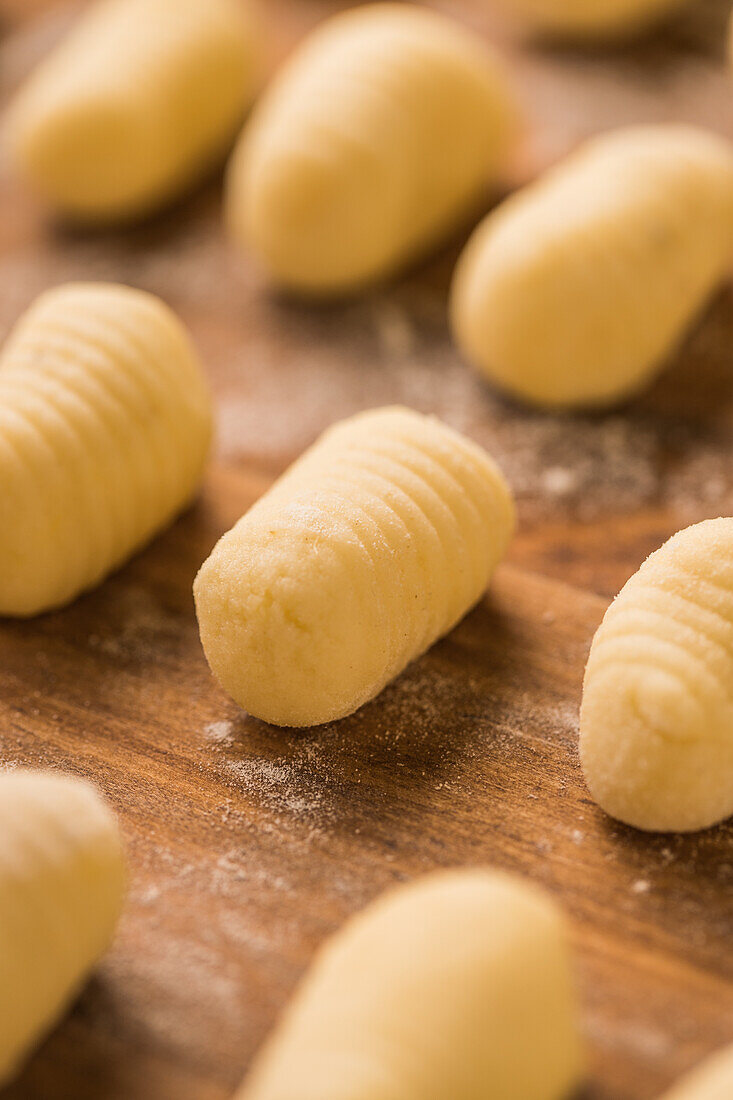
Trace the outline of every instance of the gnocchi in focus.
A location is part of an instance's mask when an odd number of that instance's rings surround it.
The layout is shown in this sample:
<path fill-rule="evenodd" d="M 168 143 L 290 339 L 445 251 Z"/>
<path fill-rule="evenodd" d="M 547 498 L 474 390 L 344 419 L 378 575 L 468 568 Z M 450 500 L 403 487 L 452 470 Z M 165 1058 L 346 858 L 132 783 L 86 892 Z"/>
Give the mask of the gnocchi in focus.
<path fill-rule="evenodd" d="M 44 293 L 18 322 L 0 356 L 0 615 L 27 616 L 59 607 L 100 581 L 169 522 L 194 497 L 208 452 L 211 432 L 210 395 L 189 338 L 173 313 L 153 295 L 118 285 L 69 284 Z"/>
<path fill-rule="evenodd" d="M 513 501 L 499 470 L 483 450 L 436 420 L 406 409 L 388 408 L 360 414 L 329 429 L 219 542 L 197 576 L 194 589 L 202 643 L 212 671 L 229 694 L 254 716 L 282 726 L 316 725 L 346 716 L 375 696 L 415 658 L 450 630 L 480 597 L 508 544 L 514 525 Z"/>
<path fill-rule="evenodd" d="M 580 720 L 580 747 L 583 770 L 592 795 L 607 813 L 632 826 L 653 831 L 692 831 L 711 826 L 733 814 L 733 535 L 733 518 L 710 520 L 680 531 L 648 558 L 611 604 L 594 638 L 586 670 Z"/>
<path fill-rule="evenodd" d="M 125 892 L 125 868 L 118 827 L 111 811 L 92 785 L 71 776 L 22 769 L 0 774 L 0 1017 L 0 1087 L 10 1079 L 35 1044 L 47 1033 L 73 998 L 112 939 Z"/>
<path fill-rule="evenodd" d="M 553 35 L 585 38 L 625 36 L 644 29 L 671 12 L 682 7 L 685 0 L 497 0 L 498 5 L 506 8 L 513 18 L 530 30 Z"/>
<path fill-rule="evenodd" d="M 733 1093 L 733 1046 L 729 1046 L 708 1059 L 678 1082 L 661 1100 L 729 1100 Z"/>
<path fill-rule="evenodd" d="M 254 94 L 258 64 L 257 34 L 247 8 L 237 0 L 97 0 L 62 44 L 38 67 L 11 106 L 6 125 L 11 156 L 20 171 L 57 210 L 81 220 L 108 220 L 141 215 L 181 192 L 225 150 Z"/>
<path fill-rule="evenodd" d="M 331 18 L 308 37 L 285 66 L 259 104 L 234 153 L 227 183 L 227 216 L 232 235 L 254 253 L 276 284 L 311 294 L 340 294 L 391 274 L 444 236 L 470 209 L 503 166 L 516 125 L 515 108 L 498 63 L 481 40 L 443 16 L 420 7 L 385 3 L 364 6 Z"/>
<path fill-rule="evenodd" d="M 733 150 L 725 139 L 688 126 L 660 125 L 619 130 L 593 139 L 562 165 L 497 208 L 475 231 L 458 263 L 452 290 L 452 328 L 459 347 L 478 370 L 508 393 L 532 403 L 551 407 L 602 406 L 624 399 L 648 383 L 677 344 L 733 261 Z"/>
<path fill-rule="evenodd" d="M 401 1100 L 450 1098 L 454 1100 L 563 1100 L 580 1081 L 582 1062 L 562 916 L 549 898 L 521 880 L 482 869 L 438 873 L 387 893 L 353 919 L 323 947 L 256 1063 L 238 1100 L 373 1100 L 377 1097 Z"/>

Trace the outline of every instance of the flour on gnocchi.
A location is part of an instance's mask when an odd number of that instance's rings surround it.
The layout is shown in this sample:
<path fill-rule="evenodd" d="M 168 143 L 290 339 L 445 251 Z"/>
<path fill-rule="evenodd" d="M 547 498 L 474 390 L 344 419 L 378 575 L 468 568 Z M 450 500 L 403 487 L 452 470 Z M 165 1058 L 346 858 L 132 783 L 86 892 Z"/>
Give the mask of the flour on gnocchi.
<path fill-rule="evenodd" d="M 610 815 L 638 828 L 657 831 L 690 831 L 712 826 L 733 813 L 733 519 L 721 517 L 682 530 L 648 558 L 611 604 L 594 638 L 586 670 L 580 721 L 580 747 L 583 770 L 592 796 Z"/>
<path fill-rule="evenodd" d="M 214 674 L 233 698 L 253 715 L 278 725 L 313 725 L 341 718 L 371 699 L 409 663 L 454 626 L 479 599 L 510 539 L 514 523 L 513 501 L 500 472 L 483 450 L 436 420 L 405 409 L 391 408 L 362 413 L 331 428 L 257 503 L 217 545 L 197 577 L 194 590 L 203 647 Z"/>

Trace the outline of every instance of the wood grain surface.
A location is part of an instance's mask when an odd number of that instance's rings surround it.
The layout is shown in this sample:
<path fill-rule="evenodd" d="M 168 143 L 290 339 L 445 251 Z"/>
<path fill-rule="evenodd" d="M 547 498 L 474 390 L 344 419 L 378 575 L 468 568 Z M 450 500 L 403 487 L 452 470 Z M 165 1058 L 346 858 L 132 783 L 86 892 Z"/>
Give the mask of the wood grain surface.
<path fill-rule="evenodd" d="M 222 1100 L 230 1096 L 319 942 L 384 887 L 436 867 L 484 863 L 525 873 L 552 891 L 568 912 L 590 1060 L 585 1100 L 654 1100 L 673 1078 L 733 1035 L 733 827 L 730 823 L 693 837 L 643 835 L 612 823 L 589 801 L 577 762 L 577 713 L 586 651 L 608 600 L 648 553 L 680 526 L 733 510 L 733 300 L 725 287 L 655 385 L 633 404 L 594 417 L 540 415 L 500 400 L 459 361 L 446 326 L 446 293 L 460 240 L 396 282 L 356 301 L 314 309 L 269 294 L 255 268 L 228 248 L 220 228 L 220 178 L 212 179 L 166 213 L 130 230 L 87 233 L 54 224 L 1 163 L 0 168 L 0 334 L 43 288 L 72 278 L 113 279 L 163 295 L 192 328 L 220 405 L 217 455 L 198 505 L 110 581 L 62 612 L 25 623 L 0 622 L 0 763 L 65 767 L 98 781 L 121 816 L 130 856 L 130 899 L 114 947 L 70 1015 L 42 1047 L 2 1100 Z M 351 411 L 390 401 L 434 411 L 487 446 L 501 462 L 518 497 L 521 529 L 488 597 L 454 632 L 353 718 L 311 731 L 278 730 L 242 715 L 212 682 L 200 649 L 191 596 L 193 575 L 219 536 L 324 426 Z M 730 3 L 699 0 L 661 31 L 625 48 L 580 50 L 523 43 L 489 14 L 488 0 L 441 5 L 495 37 L 507 58 L 529 117 L 527 140 L 506 186 L 529 178 L 587 133 L 621 122 L 683 117 L 733 135 L 733 87 L 723 67 L 723 30 Z M 44 0 L 0 0 L 0 92 L 3 102 L 81 7 Z M 301 0 L 264 2 L 273 64 L 314 21 L 343 4 Z"/>

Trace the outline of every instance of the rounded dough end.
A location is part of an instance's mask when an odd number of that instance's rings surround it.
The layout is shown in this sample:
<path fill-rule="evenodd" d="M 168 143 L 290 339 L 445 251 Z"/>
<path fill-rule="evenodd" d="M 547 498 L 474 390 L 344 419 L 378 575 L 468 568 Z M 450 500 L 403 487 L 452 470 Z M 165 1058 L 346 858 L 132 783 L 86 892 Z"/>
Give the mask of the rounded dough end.
<path fill-rule="evenodd" d="M 448 1097 L 459 1100 L 488 1096 L 495 1100 L 564 1100 L 580 1079 L 583 1064 L 564 927 L 559 910 L 543 892 L 512 876 L 479 869 L 439 872 L 386 893 L 352 919 L 322 947 L 275 1030 L 256 1059 L 253 1071 L 238 1096 L 240 1100 L 307 1100 L 412 1100 L 416 1097 Z"/>
<path fill-rule="evenodd" d="M 606 812 L 627 824 L 649 831 L 694 831 L 714 825 L 733 814 L 733 607 L 733 519 L 707 521 L 679 532 L 644 563 L 609 608 L 595 636 L 586 669 L 580 720 L 580 752 L 584 775 L 592 795 Z"/>

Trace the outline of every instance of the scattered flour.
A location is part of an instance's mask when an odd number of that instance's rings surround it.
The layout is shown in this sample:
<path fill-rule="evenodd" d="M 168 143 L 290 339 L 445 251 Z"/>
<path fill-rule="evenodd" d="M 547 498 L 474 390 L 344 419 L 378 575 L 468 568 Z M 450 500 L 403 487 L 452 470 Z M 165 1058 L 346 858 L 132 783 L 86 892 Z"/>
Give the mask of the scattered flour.
<path fill-rule="evenodd" d="M 213 721 L 206 726 L 204 731 L 207 740 L 213 744 L 218 745 L 229 745 L 233 743 L 235 738 L 234 724 L 230 721 L 226 720 Z"/>

